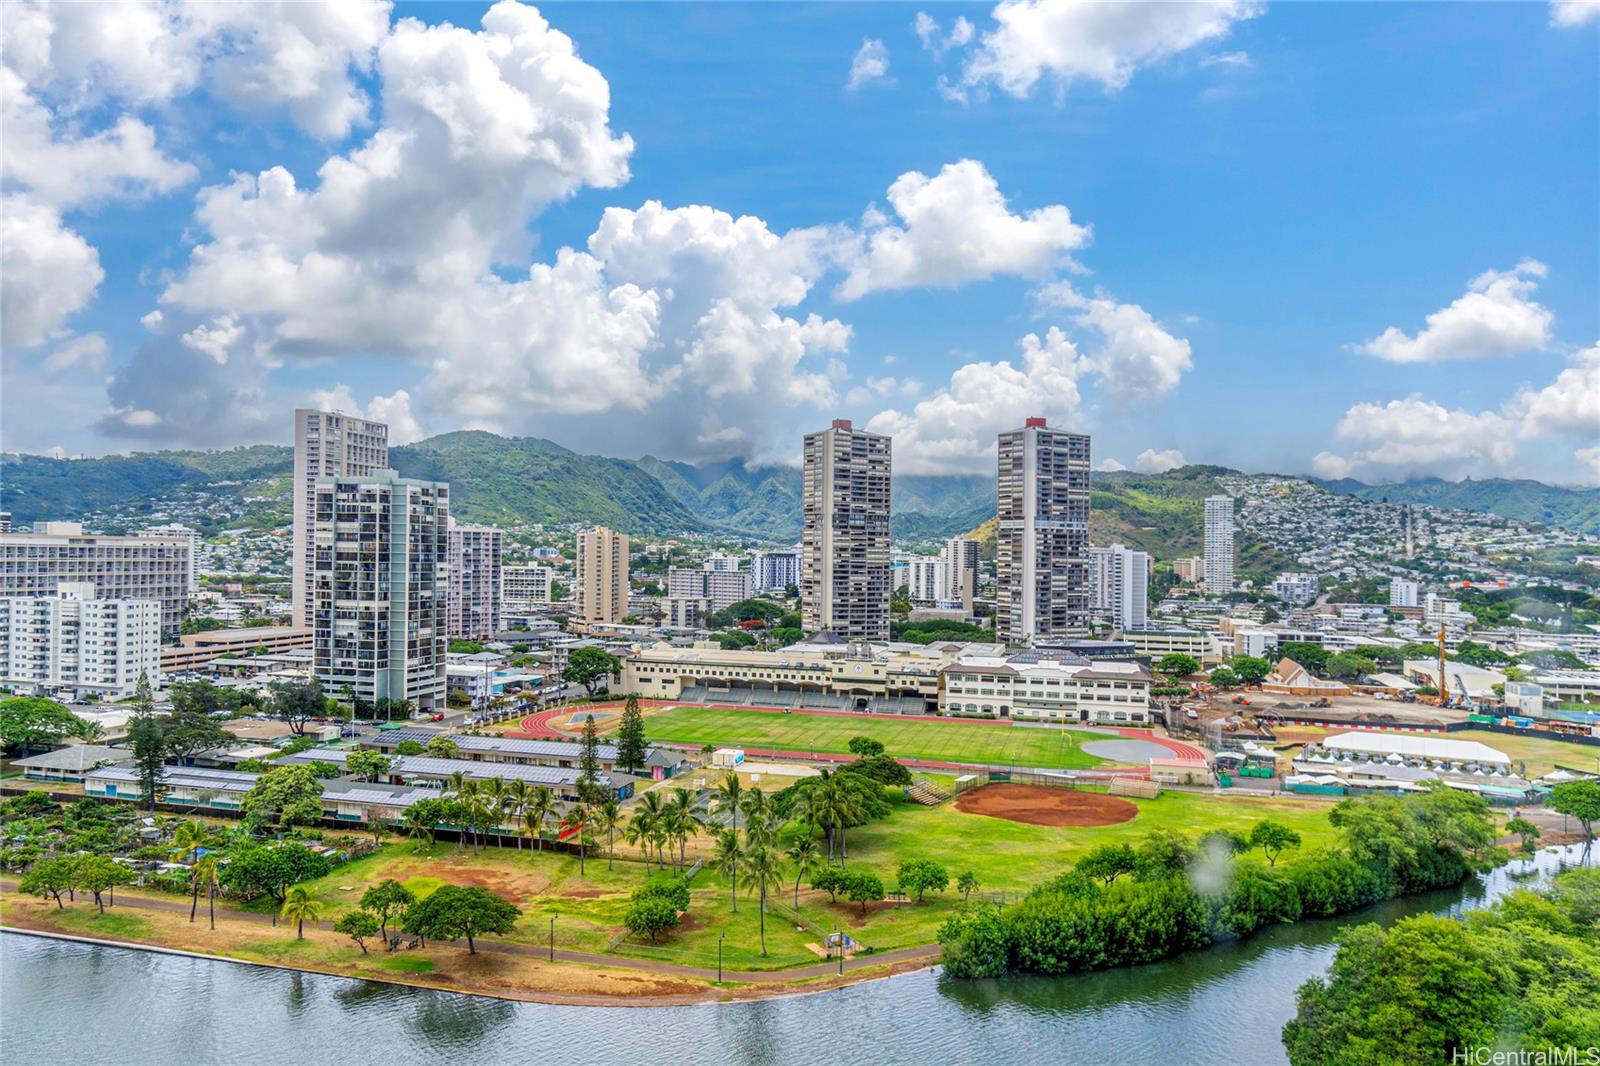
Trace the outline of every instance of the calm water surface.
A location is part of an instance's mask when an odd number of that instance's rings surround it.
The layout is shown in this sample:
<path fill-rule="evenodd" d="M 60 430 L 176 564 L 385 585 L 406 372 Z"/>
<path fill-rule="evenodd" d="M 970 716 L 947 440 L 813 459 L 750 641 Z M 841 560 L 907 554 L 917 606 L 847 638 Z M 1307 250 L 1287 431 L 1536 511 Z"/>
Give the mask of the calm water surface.
<path fill-rule="evenodd" d="M 737 1005 L 621 1009 L 521 1004 L 351 980 L 60 942 L 14 934 L 0 935 L 0 1062 L 8 1066 L 68 1063 L 152 1063 L 397 1064 L 424 1061 L 490 1063 L 862 1064 L 1188 1062 L 1285 1063 L 1279 1033 L 1294 1011 L 1295 988 L 1331 961 L 1334 934 L 1348 919 L 1279 927 L 1249 940 L 1147 966 L 1074 977 L 957 982 L 926 971 L 816 995 Z M 1520 861 L 1459 889 L 1368 909 L 1354 920 L 1388 922 L 1419 911 L 1449 912 L 1480 905 L 1534 872 Z M 1547 870 L 1579 858 L 1575 849 L 1547 849 L 1537 864 Z"/>

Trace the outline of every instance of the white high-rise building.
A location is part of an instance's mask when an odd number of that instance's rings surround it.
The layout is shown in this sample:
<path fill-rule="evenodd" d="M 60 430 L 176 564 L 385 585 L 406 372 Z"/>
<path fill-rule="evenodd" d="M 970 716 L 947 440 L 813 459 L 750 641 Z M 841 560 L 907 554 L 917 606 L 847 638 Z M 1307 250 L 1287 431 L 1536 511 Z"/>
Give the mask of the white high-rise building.
<path fill-rule="evenodd" d="M 351 696 L 368 702 L 409 700 L 421 711 L 443 706 L 446 688 L 449 491 L 447 484 L 402 478 L 394 470 L 382 469 L 365 475 L 319 478 L 313 509 L 313 674 L 331 697 Z"/>
<path fill-rule="evenodd" d="M 954 537 L 947 540 L 944 552 L 946 587 L 943 597 L 946 602 L 961 603 L 970 611 L 971 599 L 976 593 L 979 573 L 980 547 L 978 541 L 964 537 Z"/>
<path fill-rule="evenodd" d="M 120 697 L 132 693 L 142 672 L 153 687 L 159 686 L 162 604 L 155 599 L 113 600 L 99 598 L 94 584 L 85 582 L 59 582 L 53 596 L 0 596 L 0 684 L 16 691 L 72 690 L 78 693 Z"/>
<path fill-rule="evenodd" d="M 1302 572 L 1287 572 L 1277 576 L 1272 584 L 1273 594 L 1290 604 L 1302 606 L 1312 603 L 1317 597 L 1319 590 L 1319 583 L 1316 575 Z"/>
<path fill-rule="evenodd" d="M 1419 586 L 1417 581 L 1395 577 L 1390 580 L 1388 603 L 1390 607 L 1399 607 L 1414 608 L 1419 606 Z"/>
<path fill-rule="evenodd" d="M 1049 430 L 1044 418 L 1027 418 L 1024 428 L 999 434 L 996 637 L 1005 644 L 1021 645 L 1041 636 L 1082 636 L 1089 632 L 1088 524 L 1089 518 L 1090 438 L 1086 435 Z"/>
<path fill-rule="evenodd" d="M 452 518 L 450 528 L 447 616 L 447 634 L 453 638 L 485 640 L 501 630 L 503 532 L 494 526 L 457 525 Z"/>
<path fill-rule="evenodd" d="M 1091 603 L 1092 610 L 1110 615 L 1115 627 L 1120 630 L 1144 628 L 1148 623 L 1148 589 L 1151 567 L 1150 556 L 1144 552 L 1129 549 L 1119 543 L 1106 547 L 1089 547 Z"/>
<path fill-rule="evenodd" d="M 198 574 L 199 534 L 197 530 L 179 523 L 172 523 L 145 529 L 138 536 L 164 540 L 176 539 L 185 541 L 189 546 L 188 591 L 192 595 L 199 591 Z"/>
<path fill-rule="evenodd" d="M 929 604 L 940 602 L 946 598 L 949 584 L 946 561 L 943 556 L 926 556 L 900 555 L 893 561 L 894 585 L 896 589 L 905 589 L 910 600 L 916 603 Z"/>
<path fill-rule="evenodd" d="M 784 591 L 790 585 L 799 586 L 801 570 L 801 552 L 793 550 L 775 550 L 755 553 L 752 557 L 751 573 L 756 592 Z"/>
<path fill-rule="evenodd" d="M 709 571 L 724 572 L 735 572 L 740 571 L 741 557 L 724 553 L 716 552 L 706 556 L 702 563 L 702 568 Z"/>
<path fill-rule="evenodd" d="M 314 522 L 317 487 L 320 478 L 362 477 L 388 466 L 387 425 L 337 412 L 295 409 L 292 523 L 291 531 L 292 625 L 310 628 L 315 566 Z"/>
<path fill-rule="evenodd" d="M 1207 593 L 1218 594 L 1233 591 L 1235 587 L 1234 499 L 1226 494 L 1206 497 L 1204 503 L 1203 588 Z"/>
<path fill-rule="evenodd" d="M 502 583 L 503 601 L 508 604 L 529 605 L 547 604 L 552 602 L 553 571 L 551 567 L 538 565 L 510 565 L 502 568 Z"/>
<path fill-rule="evenodd" d="M 0 533 L 0 597 L 52 597 L 62 583 L 92 583 L 98 601 L 155 600 L 160 604 L 162 633 L 175 641 L 190 597 L 191 537 L 143 536 L 109 536 L 85 534 L 79 522 L 34 522 L 32 533 Z"/>
<path fill-rule="evenodd" d="M 829 429 L 805 436 L 803 459 L 803 561 L 801 579 L 803 626 L 807 632 L 831 631 L 845 639 L 888 640 L 891 591 L 889 519 L 891 476 L 891 438 L 853 429 L 849 420 L 834 420 Z"/>
<path fill-rule="evenodd" d="M 628 536 L 602 526 L 578 535 L 576 557 L 577 617 L 587 623 L 613 624 L 620 622 L 628 613 L 630 555 Z"/>

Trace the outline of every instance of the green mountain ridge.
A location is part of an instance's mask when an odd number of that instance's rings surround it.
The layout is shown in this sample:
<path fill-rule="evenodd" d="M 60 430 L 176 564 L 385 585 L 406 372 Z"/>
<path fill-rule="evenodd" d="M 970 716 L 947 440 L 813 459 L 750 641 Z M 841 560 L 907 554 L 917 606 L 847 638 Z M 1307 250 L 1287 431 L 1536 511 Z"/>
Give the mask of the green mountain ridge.
<path fill-rule="evenodd" d="M 787 543 L 798 541 L 801 523 L 801 474 L 797 468 L 749 465 L 740 460 L 693 464 L 648 456 L 634 460 L 582 454 L 540 438 L 506 438 L 482 431 L 459 431 L 391 449 L 391 462 L 403 475 L 451 482 L 456 512 L 464 521 L 506 523 L 602 523 L 646 536 L 685 532 L 719 533 Z M 114 509 L 136 519 L 175 495 L 200 492 L 230 500 L 231 513 L 216 518 L 218 528 L 241 520 L 265 529 L 288 522 L 292 449 L 282 445 L 256 445 L 220 451 L 179 450 L 71 460 L 10 453 L 0 456 L 0 509 L 10 510 L 18 524 Z M 1093 478 L 1091 534 L 1096 543 L 1121 542 L 1166 560 L 1200 550 L 1202 498 L 1220 490 L 1217 477 L 1235 472 L 1219 466 L 1190 466 L 1155 475 L 1128 472 L 1098 473 Z M 1435 480 L 1372 487 L 1358 482 L 1316 482 L 1331 492 L 1476 510 L 1588 532 L 1600 532 L 1600 490 L 1576 490 L 1510 480 L 1447 482 Z M 972 530 L 994 514 L 995 486 L 991 476 L 900 475 L 894 479 L 892 528 L 898 544 L 928 544 Z M 1247 535 L 1241 545 L 1241 567 L 1268 569 L 1286 562 Z"/>
<path fill-rule="evenodd" d="M 1537 523 L 1585 534 L 1600 534 L 1600 489 L 1579 489 L 1550 485 L 1526 479 L 1467 479 L 1457 482 L 1429 478 L 1394 484 L 1371 485 L 1351 479 L 1329 480 L 1307 479 L 1335 493 L 1395 503 L 1410 503 L 1493 514 L 1520 521 Z"/>

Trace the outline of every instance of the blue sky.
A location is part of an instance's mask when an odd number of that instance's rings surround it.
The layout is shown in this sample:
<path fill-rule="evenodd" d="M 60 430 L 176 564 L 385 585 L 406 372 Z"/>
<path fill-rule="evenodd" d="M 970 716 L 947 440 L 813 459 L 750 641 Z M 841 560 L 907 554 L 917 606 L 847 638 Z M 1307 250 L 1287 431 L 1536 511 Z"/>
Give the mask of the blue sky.
<path fill-rule="evenodd" d="M 1180 460 L 1364 478 L 1518 475 L 1576 484 L 1600 483 L 1600 17 L 1594 3 L 1082 5 L 1026 0 L 1004 5 L 500 5 L 455 4 L 296 10 L 291 34 L 271 13 L 155 7 L 119 35 L 144 34 L 151 65 L 94 51 L 107 16 L 28 8 L 3 57 L 27 96 L 7 102 L 4 449 L 69 454 L 287 440 L 295 404 L 326 401 L 391 419 L 402 438 L 470 426 L 547 437 L 588 452 L 796 462 L 799 434 L 839 415 L 896 434 L 896 469 L 919 472 L 992 470 L 993 435 L 1035 413 L 1094 432 L 1097 462 L 1153 470 Z M 122 121 L 148 130 L 149 142 L 110 135 Z"/>

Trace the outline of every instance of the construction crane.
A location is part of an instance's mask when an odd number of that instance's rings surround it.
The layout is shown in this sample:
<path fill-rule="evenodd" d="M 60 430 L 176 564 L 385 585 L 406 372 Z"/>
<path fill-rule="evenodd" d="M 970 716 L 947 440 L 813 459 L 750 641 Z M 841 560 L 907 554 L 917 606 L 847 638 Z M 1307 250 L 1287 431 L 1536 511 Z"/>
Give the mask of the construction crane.
<path fill-rule="evenodd" d="M 1442 621 L 1437 641 L 1438 655 L 1437 689 L 1436 706 L 1444 708 L 1449 706 L 1449 690 L 1446 675 L 1446 643 L 1447 627 Z"/>

